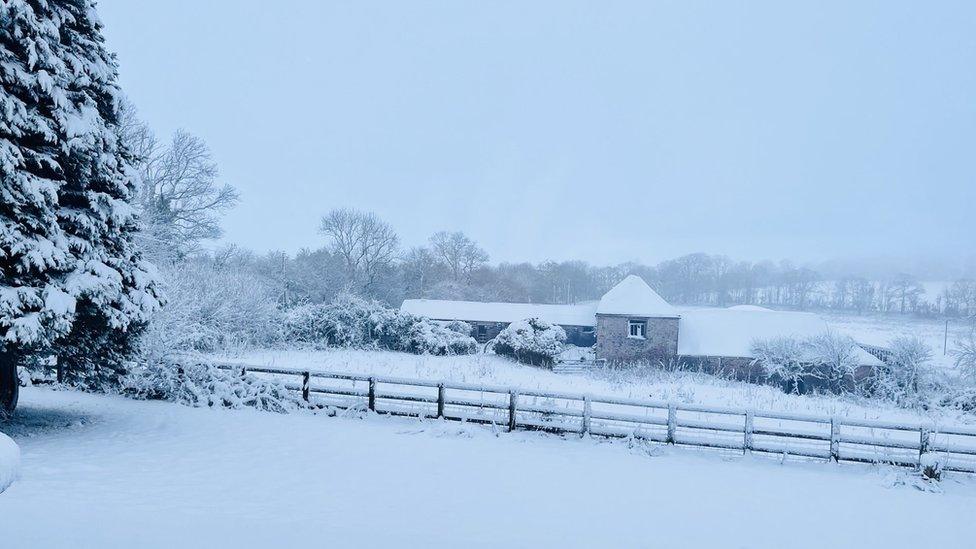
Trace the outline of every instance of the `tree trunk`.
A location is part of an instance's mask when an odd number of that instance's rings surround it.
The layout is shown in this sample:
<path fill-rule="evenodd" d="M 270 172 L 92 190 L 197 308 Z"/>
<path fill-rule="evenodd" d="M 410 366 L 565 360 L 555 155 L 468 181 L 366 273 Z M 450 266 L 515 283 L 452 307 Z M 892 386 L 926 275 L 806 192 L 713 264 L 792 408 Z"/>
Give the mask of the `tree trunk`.
<path fill-rule="evenodd" d="M 19 395 L 19 382 L 17 374 L 17 367 L 20 360 L 20 355 L 15 352 L 3 350 L 0 353 L 0 419 L 4 419 L 10 416 L 16 407 Z"/>

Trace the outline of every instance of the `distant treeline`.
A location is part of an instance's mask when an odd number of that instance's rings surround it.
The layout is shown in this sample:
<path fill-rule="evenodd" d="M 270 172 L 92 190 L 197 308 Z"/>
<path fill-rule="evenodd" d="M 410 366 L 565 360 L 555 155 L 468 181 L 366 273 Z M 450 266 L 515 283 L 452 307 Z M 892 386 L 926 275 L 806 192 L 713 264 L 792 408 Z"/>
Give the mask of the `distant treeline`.
<path fill-rule="evenodd" d="M 233 249 L 222 250 L 211 257 L 215 263 L 234 263 L 236 268 L 247 268 L 269 282 L 281 305 L 288 306 L 304 302 L 327 302 L 344 292 L 380 300 L 395 306 L 405 298 L 418 298 L 547 303 L 571 303 L 597 299 L 627 274 L 639 274 L 666 299 L 674 304 L 724 306 L 747 304 L 804 310 L 827 309 L 865 313 L 869 312 L 976 317 L 976 280 L 963 279 L 948 284 L 936 295 L 927 295 L 922 282 L 910 274 L 894 273 L 889 278 L 872 280 L 855 276 L 826 278 L 814 270 L 785 261 L 739 262 L 723 256 L 698 253 L 686 255 L 651 266 L 634 263 L 599 267 L 580 261 L 490 264 L 488 254 L 474 241 L 461 232 L 442 232 L 432 235 L 427 245 L 402 250 L 393 228 L 372 214 L 351 210 L 336 210 L 323 217 L 321 231 L 325 239 L 322 249 L 302 251 L 294 256 L 278 252 L 259 256 Z"/>

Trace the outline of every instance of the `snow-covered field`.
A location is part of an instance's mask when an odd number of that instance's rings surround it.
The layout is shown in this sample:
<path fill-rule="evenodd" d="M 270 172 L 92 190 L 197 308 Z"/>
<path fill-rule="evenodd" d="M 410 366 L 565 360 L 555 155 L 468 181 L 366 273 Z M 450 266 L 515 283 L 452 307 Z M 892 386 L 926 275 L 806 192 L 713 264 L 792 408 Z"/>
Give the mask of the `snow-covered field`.
<path fill-rule="evenodd" d="M 860 342 L 871 345 L 884 346 L 895 337 L 906 335 L 917 336 L 932 348 L 933 356 L 933 364 L 949 369 L 953 367 L 953 358 L 943 350 L 951 351 L 957 341 L 961 340 L 968 335 L 973 326 L 971 322 L 964 319 L 950 319 L 947 332 L 945 320 L 931 319 L 897 315 L 858 315 L 831 313 L 821 313 L 830 327 L 853 337 Z"/>
<path fill-rule="evenodd" d="M 926 484 L 907 471 L 883 467 L 808 463 L 788 463 L 760 457 L 725 457 L 715 453 L 528 433 L 497 433 L 486 427 L 373 416 L 368 419 L 186 408 L 175 404 L 30 388 L 24 391 L 18 416 L 3 428 L 20 443 L 23 455 L 21 478 L 0 497 L 0 536 L 4 547 L 353 547 L 782 547 L 787 539 L 789 547 L 967 547 L 976 537 L 976 478 L 953 474 L 937 485 Z"/>
<path fill-rule="evenodd" d="M 551 391 L 584 392 L 599 395 L 612 395 L 725 407 L 829 415 L 860 419 L 878 419 L 966 424 L 976 422 L 972 415 L 941 410 L 926 412 L 902 409 L 870 400 L 828 395 L 798 396 L 784 393 L 779 388 L 725 380 L 707 375 L 688 372 L 665 372 L 654 366 L 624 370 L 596 370 L 581 374 L 556 374 L 544 369 L 520 364 L 496 355 L 475 355 L 448 357 L 428 356 L 391 352 L 335 349 L 322 351 L 294 351 L 276 350 L 256 351 L 230 356 L 218 356 L 221 361 L 260 366 L 369 374 L 383 376 L 456 381 Z"/>

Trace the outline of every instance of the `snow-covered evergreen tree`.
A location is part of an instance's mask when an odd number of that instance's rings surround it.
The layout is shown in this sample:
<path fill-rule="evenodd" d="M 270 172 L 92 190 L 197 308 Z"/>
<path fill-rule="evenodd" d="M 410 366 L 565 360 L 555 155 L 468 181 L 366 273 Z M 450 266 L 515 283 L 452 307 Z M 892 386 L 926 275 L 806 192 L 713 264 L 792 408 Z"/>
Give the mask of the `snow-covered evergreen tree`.
<path fill-rule="evenodd" d="M 134 172 L 118 132 L 119 91 L 115 59 L 106 50 L 93 0 L 9 0 L 0 4 L 0 271 L 0 329 L 6 369 L 29 351 L 55 350 L 69 369 L 93 364 L 92 349 L 109 356 L 123 348 L 161 301 L 151 266 L 141 261 L 131 242 L 136 220 L 130 203 Z"/>

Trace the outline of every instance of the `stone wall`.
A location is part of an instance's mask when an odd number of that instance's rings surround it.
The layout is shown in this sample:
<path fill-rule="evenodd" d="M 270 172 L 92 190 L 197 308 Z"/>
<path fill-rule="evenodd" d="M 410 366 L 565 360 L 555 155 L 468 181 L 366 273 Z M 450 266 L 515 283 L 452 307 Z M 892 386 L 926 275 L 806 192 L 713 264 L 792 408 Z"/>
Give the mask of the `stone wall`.
<path fill-rule="evenodd" d="M 725 378 L 756 383 L 765 381 L 768 377 L 763 366 L 750 357 L 697 356 L 679 356 L 678 359 L 682 370 L 697 371 Z"/>
<path fill-rule="evenodd" d="M 595 351 L 598 360 L 605 360 L 611 363 L 668 360 L 676 355 L 677 351 L 679 320 L 675 318 L 651 318 L 631 316 L 605 315 L 597 315 L 597 323 Z M 629 320 L 641 320 L 647 322 L 645 338 L 629 338 Z"/>

